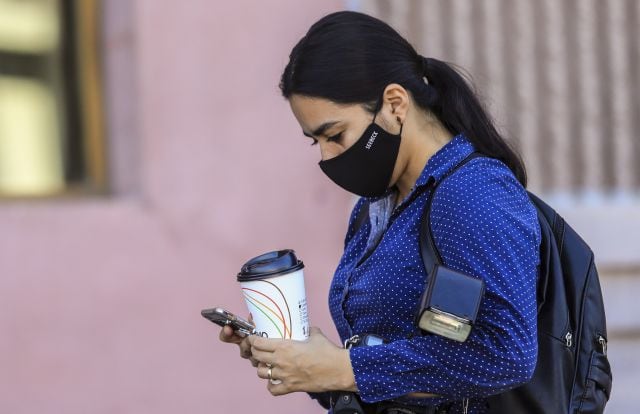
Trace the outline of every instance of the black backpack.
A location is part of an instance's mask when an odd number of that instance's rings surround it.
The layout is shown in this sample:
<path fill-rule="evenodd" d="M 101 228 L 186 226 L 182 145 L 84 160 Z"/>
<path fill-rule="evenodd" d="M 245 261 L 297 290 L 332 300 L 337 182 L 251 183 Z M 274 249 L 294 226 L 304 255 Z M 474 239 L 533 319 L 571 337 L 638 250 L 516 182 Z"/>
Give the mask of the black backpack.
<path fill-rule="evenodd" d="M 511 414 L 598 414 L 603 412 L 610 395 L 612 383 L 612 375 L 607 356 L 607 338 L 605 314 L 601 289 L 592 251 L 574 230 L 550 207 L 535 195 L 529 192 L 529 196 L 537 210 L 541 231 L 541 260 L 537 291 L 538 315 L 538 360 L 532 379 L 526 384 L 506 392 L 488 398 L 490 413 Z M 431 202 L 439 185 L 448 177 L 472 159 L 484 155 L 474 152 L 442 178 L 433 189 L 421 218 L 420 250 L 426 271 L 430 272 L 435 263 L 442 264 L 430 227 Z M 368 215 L 368 206 L 363 206 L 356 222 L 356 229 Z"/>

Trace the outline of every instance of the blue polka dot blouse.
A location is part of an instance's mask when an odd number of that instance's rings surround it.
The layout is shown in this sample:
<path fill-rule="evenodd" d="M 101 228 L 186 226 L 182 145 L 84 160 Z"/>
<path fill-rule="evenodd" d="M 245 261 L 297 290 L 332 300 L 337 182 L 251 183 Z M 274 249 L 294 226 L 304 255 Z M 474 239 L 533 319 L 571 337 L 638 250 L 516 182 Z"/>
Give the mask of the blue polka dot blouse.
<path fill-rule="evenodd" d="M 413 322 L 427 278 L 419 250 L 419 224 L 421 215 L 431 190 L 424 191 L 416 198 L 409 196 L 394 210 L 395 193 L 391 192 L 380 198 L 360 198 L 352 211 L 343 254 L 332 281 L 329 294 L 329 308 L 342 341 L 356 334 L 376 334 L 391 342 L 384 345 L 351 349 L 350 356 L 357 387 L 363 402 L 373 402 L 392 399 L 420 405 L 434 405 L 458 400 L 452 412 L 462 412 L 460 399 L 469 398 L 469 413 L 484 413 L 487 396 L 507 390 L 528 381 L 533 373 L 537 357 L 536 312 L 536 284 L 539 259 L 540 232 L 536 211 L 524 189 L 507 166 L 498 160 L 483 157 L 473 159 L 446 179 L 439 188 L 432 205 L 431 224 L 436 245 L 447 267 L 484 279 L 486 286 L 485 294 L 475 326 L 466 342 L 460 343 L 435 335 L 423 335 Z M 431 180 L 437 181 L 475 150 L 473 146 L 463 135 L 458 135 L 431 157 L 416 183 L 412 192 L 424 187 Z M 355 223 L 360 207 L 369 202 L 369 219 L 356 229 Z M 414 391 L 438 394 L 438 398 L 420 399 L 405 397 Z"/>

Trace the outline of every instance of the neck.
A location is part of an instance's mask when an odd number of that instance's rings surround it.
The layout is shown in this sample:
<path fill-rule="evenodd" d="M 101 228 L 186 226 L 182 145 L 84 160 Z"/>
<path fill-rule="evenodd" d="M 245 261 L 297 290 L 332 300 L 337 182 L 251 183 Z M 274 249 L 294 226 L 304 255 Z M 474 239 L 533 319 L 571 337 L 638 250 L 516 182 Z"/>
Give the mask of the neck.
<path fill-rule="evenodd" d="M 411 191 L 429 159 L 453 138 L 452 134 L 437 121 L 430 119 L 414 128 L 406 128 L 412 131 L 416 131 L 412 134 L 406 133 L 406 142 L 407 144 L 403 150 L 405 160 L 403 169 L 395 185 L 398 191 L 397 204 L 401 203 Z"/>

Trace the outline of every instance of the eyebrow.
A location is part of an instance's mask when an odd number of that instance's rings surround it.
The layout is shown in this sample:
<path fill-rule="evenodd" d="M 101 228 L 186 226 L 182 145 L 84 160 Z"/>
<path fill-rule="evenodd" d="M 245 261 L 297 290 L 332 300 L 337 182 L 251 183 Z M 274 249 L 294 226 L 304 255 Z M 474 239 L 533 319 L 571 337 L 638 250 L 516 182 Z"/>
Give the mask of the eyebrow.
<path fill-rule="evenodd" d="M 305 130 L 302 131 L 305 136 L 312 138 L 315 136 L 323 135 L 326 131 L 327 130 L 333 126 L 339 123 L 339 121 L 330 121 L 324 123 L 317 128 L 310 134 L 304 131 Z"/>

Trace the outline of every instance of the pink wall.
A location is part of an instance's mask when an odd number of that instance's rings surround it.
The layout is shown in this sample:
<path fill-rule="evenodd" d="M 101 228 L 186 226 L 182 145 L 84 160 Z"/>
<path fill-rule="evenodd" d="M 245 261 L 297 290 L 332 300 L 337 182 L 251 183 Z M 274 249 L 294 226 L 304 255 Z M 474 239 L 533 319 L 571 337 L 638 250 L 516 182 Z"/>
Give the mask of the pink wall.
<path fill-rule="evenodd" d="M 294 248 L 305 262 L 312 322 L 336 339 L 326 305 L 326 290 L 340 254 L 350 196 L 326 180 L 317 166 L 319 151 L 309 146 L 276 86 L 290 50 L 309 25 L 325 13 L 342 8 L 342 2 L 258 1 L 140 1 L 106 1 L 106 25 L 107 106 L 110 110 L 109 139 L 117 183 L 124 179 L 121 195 L 104 198 L 4 203 L 0 207 L 0 413 L 207 413 L 246 412 L 259 406 L 261 413 L 322 412 L 304 394 L 273 398 L 248 362 L 239 359 L 237 348 L 217 342 L 218 330 L 199 316 L 200 309 L 222 303 L 234 310 L 245 310 L 234 276 L 245 259 L 271 249 Z M 122 50 L 129 50 L 132 59 L 122 59 Z"/>

